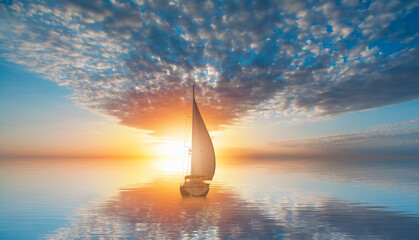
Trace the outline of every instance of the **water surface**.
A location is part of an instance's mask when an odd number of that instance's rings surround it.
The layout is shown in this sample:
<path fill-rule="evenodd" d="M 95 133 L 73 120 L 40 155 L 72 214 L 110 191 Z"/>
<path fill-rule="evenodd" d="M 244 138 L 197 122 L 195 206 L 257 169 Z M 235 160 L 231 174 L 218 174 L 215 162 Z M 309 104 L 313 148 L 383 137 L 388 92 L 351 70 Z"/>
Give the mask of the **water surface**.
<path fill-rule="evenodd" d="M 218 164 L 216 174 L 211 186 L 210 192 L 206 198 L 182 198 L 178 190 L 181 173 L 159 166 L 165 162 L 140 160 L 100 159 L 1 159 L 0 164 L 0 239 L 30 239 L 37 238 L 58 239 L 81 238 L 141 238 L 172 239 L 201 237 L 210 238 L 262 238 L 297 239 L 417 239 L 419 226 L 419 160 L 314 160 L 310 159 L 237 161 L 229 164 Z"/>

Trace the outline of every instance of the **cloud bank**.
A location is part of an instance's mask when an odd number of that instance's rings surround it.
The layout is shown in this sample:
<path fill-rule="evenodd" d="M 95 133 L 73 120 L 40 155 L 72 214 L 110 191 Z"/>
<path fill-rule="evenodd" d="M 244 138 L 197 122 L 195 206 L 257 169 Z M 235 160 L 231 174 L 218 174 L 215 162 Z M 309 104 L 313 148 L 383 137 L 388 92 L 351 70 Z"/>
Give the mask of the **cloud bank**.
<path fill-rule="evenodd" d="M 295 149 L 305 149 L 311 151 L 315 150 L 319 153 L 326 153 L 334 155 L 341 153 L 358 154 L 382 154 L 380 155 L 388 154 L 409 156 L 419 156 L 418 145 L 419 147 L 419 119 L 390 125 L 384 125 L 368 129 L 361 132 L 352 132 L 327 136 L 295 140 L 272 142 L 267 143 L 267 144 L 276 148 Z"/>
<path fill-rule="evenodd" d="M 191 85 L 197 83 L 197 98 L 208 125 L 213 129 L 223 124 L 230 124 L 254 111 L 278 115 L 296 116 L 308 114 L 327 117 L 409 101 L 419 98 L 418 3 L 414 1 L 261 1 L 117 1 L 8 1 L 0 4 L 0 50 L 2 58 L 21 65 L 72 90 L 74 101 L 91 110 L 115 117 L 124 125 L 154 131 L 156 135 L 164 135 L 171 129 L 184 123 L 184 116 L 190 115 Z"/>

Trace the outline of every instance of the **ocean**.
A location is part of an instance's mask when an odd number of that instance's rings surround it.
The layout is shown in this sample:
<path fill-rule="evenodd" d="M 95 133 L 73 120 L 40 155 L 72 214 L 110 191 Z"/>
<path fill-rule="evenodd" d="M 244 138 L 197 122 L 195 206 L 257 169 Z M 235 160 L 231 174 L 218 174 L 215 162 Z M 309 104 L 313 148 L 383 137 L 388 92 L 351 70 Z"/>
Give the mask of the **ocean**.
<path fill-rule="evenodd" d="M 164 166 L 165 161 L 138 159 L 62 159 L 46 158 L 8 159 L 4 158 L 0 160 L 0 239 L 119 239 L 271 239 L 419 239 L 419 160 L 407 159 L 259 159 L 229 161 L 225 158 L 218 162 L 216 172 L 207 197 L 182 197 L 178 191 L 183 174 L 181 170 Z"/>

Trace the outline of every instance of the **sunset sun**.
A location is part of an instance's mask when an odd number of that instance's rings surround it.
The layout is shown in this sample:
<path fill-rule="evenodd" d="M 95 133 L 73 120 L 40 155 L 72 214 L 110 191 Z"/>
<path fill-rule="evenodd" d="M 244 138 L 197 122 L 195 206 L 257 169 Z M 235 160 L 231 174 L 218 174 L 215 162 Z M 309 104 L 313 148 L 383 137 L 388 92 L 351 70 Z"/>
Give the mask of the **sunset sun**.
<path fill-rule="evenodd" d="M 155 163 L 157 168 L 165 172 L 180 172 L 184 171 L 186 163 L 187 155 L 187 149 L 183 143 L 174 141 L 166 141 L 157 145 L 154 150 L 155 154 L 158 158 Z"/>

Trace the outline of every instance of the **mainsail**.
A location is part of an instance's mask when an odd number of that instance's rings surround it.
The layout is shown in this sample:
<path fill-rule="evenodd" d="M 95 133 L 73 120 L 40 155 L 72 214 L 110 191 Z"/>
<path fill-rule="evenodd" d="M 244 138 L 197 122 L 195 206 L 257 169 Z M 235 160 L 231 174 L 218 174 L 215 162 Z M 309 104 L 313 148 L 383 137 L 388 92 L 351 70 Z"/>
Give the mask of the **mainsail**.
<path fill-rule="evenodd" d="M 213 145 L 209 134 L 207 130 L 200 112 L 193 96 L 193 109 L 192 132 L 192 145 L 191 168 L 191 175 L 200 175 L 204 176 L 204 180 L 212 180 L 215 170 L 215 155 Z"/>

